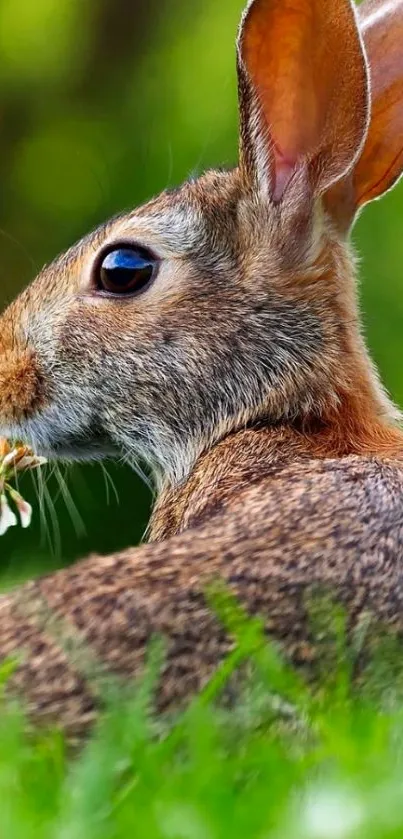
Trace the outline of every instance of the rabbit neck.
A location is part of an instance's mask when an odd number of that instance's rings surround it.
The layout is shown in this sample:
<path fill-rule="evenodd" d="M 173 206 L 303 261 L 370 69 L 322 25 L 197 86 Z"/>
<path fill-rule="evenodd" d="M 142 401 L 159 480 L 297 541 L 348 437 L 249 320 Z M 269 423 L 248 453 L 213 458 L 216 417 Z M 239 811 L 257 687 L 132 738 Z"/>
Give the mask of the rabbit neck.
<path fill-rule="evenodd" d="M 354 454 L 403 461 L 403 433 L 400 429 L 378 421 L 375 417 L 366 416 L 358 428 L 359 406 L 345 403 L 338 416 L 300 425 L 258 426 L 231 434 L 199 458 L 188 478 L 178 487 L 167 486 L 160 492 L 150 521 L 149 532 L 150 541 L 161 541 L 190 527 L 198 526 L 225 508 L 230 509 L 238 500 L 239 495 L 250 485 L 275 477 L 280 470 L 295 463 L 308 462 L 314 458 L 339 458 Z"/>
<path fill-rule="evenodd" d="M 191 526 L 196 526 L 236 499 L 239 492 L 249 485 L 273 473 L 279 465 L 289 462 L 295 457 L 303 456 L 298 444 L 299 435 L 287 426 L 273 428 L 269 427 L 247 429 L 231 434 L 200 457 L 188 478 L 178 487 L 167 487 L 161 491 L 154 508 L 149 529 L 149 537 L 151 541 L 159 541 L 178 533 Z"/>

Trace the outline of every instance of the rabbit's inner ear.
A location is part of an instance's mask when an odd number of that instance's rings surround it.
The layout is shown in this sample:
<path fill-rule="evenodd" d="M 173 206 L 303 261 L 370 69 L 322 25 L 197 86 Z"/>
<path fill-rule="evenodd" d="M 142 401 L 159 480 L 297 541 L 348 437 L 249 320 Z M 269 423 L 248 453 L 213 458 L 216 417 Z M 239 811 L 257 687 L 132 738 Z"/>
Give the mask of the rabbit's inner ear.
<path fill-rule="evenodd" d="M 369 112 L 368 73 L 354 10 L 349 0 L 252 0 L 242 20 L 238 42 L 238 61 L 241 126 L 241 168 L 247 178 L 267 190 L 273 202 L 285 200 L 289 185 L 303 169 L 308 169 L 309 177 L 305 179 L 315 196 L 320 195 L 349 171 L 360 153 L 367 129 Z"/>
<path fill-rule="evenodd" d="M 403 172 L 403 0 L 366 0 L 359 8 L 359 22 L 369 63 L 371 80 L 371 120 L 364 148 L 354 169 L 341 184 L 331 189 L 326 198 L 328 209 L 344 228 L 349 228 L 358 209 L 368 202 L 382 195 L 400 178 Z"/>

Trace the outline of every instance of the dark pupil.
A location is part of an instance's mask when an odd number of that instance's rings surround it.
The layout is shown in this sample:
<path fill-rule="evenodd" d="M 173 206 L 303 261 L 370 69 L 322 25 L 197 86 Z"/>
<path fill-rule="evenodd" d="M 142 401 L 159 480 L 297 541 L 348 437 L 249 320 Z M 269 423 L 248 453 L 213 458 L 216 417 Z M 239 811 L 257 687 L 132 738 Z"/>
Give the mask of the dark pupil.
<path fill-rule="evenodd" d="M 116 294 L 125 294 L 139 290 L 145 286 L 151 278 L 153 270 L 153 263 L 138 251 L 129 249 L 119 249 L 108 253 L 101 264 L 100 273 L 101 288 Z"/>

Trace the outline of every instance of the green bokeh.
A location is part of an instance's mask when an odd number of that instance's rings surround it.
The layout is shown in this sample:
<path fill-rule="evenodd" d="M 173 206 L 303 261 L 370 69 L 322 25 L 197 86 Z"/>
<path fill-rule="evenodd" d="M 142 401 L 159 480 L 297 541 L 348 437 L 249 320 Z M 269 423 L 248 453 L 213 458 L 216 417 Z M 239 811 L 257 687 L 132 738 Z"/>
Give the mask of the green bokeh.
<path fill-rule="evenodd" d="M 109 215 L 143 201 L 159 190 L 209 166 L 235 163 L 237 148 L 237 120 L 234 40 L 243 0 L 198 0 L 197 4 L 179 0 L 80 0 L 0 0 L 0 173 L 2 185 L 0 203 L 0 303 L 3 307 L 35 274 L 39 267 Z M 93 549 L 104 552 L 138 542 L 146 526 L 151 495 L 134 473 L 113 465 L 109 469 L 121 501 L 117 504 L 113 491 L 108 505 L 101 467 L 75 467 L 68 472 L 67 485 L 86 532 L 52 476 L 45 491 L 54 502 L 55 512 L 46 511 L 44 526 L 35 505 L 36 521 L 28 532 L 12 531 L 0 541 L 3 582 L 69 561 Z M 403 183 L 392 194 L 363 213 L 353 236 L 362 257 L 361 268 L 363 309 L 367 339 L 387 385 L 397 402 L 403 405 L 403 378 L 399 369 L 403 345 L 403 238 L 402 233 Z M 25 478 L 23 490 L 33 496 L 30 478 Z"/>

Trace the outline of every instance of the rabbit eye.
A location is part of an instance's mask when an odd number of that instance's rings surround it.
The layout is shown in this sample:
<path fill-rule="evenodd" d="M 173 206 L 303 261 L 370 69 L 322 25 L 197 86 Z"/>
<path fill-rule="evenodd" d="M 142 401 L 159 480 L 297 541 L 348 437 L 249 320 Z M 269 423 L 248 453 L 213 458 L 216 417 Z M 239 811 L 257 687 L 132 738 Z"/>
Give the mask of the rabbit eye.
<path fill-rule="evenodd" d="M 146 250 L 135 248 L 122 247 L 108 252 L 103 258 L 98 267 L 96 279 L 97 289 L 110 295 L 119 296 L 134 294 L 144 289 L 153 277 L 157 264 L 155 259 Z"/>

